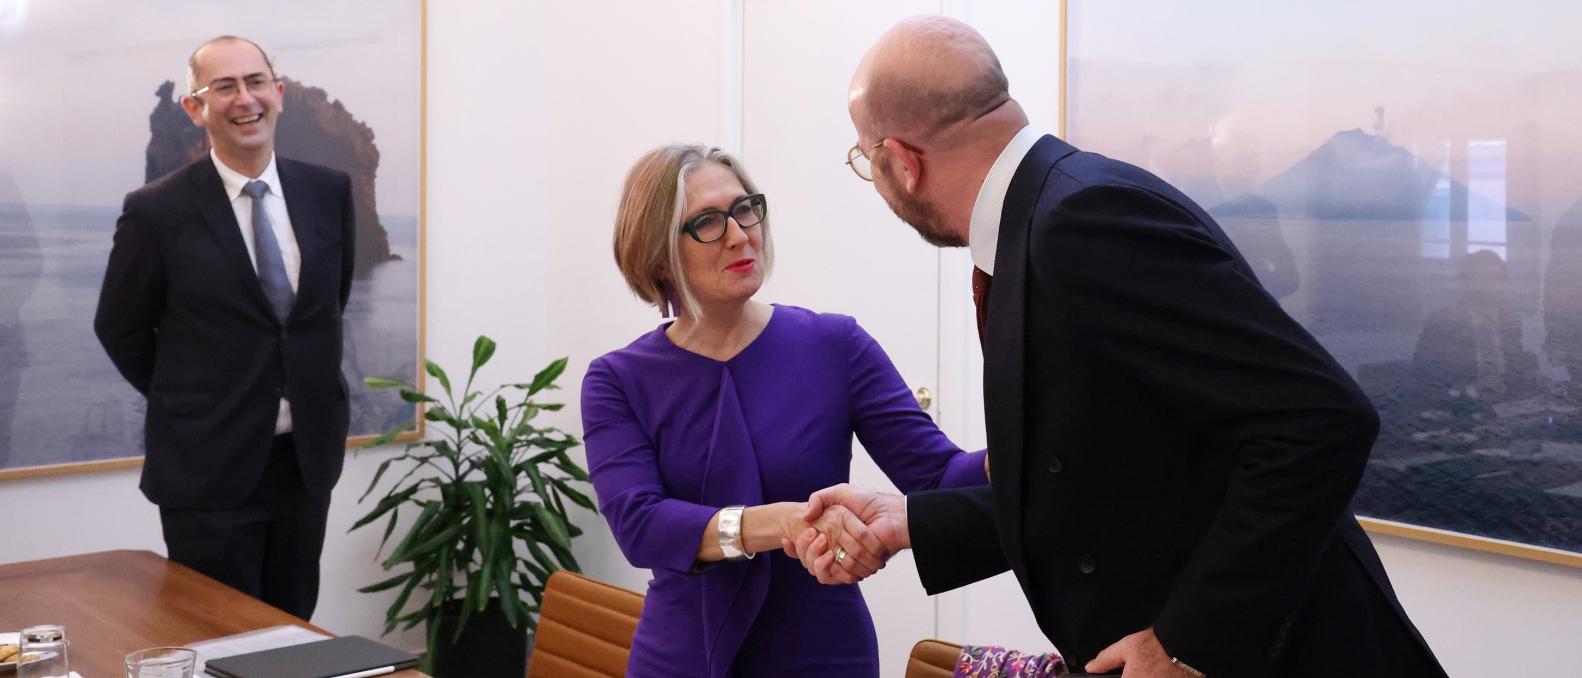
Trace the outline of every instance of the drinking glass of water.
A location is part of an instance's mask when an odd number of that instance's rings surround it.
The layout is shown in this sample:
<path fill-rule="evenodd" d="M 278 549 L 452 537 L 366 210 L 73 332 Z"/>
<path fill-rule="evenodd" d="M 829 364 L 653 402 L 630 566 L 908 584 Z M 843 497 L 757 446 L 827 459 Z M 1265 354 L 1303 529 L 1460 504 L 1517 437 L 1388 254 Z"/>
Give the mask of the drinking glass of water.
<path fill-rule="evenodd" d="M 194 650 L 177 647 L 162 647 L 141 650 L 128 654 L 125 659 L 126 671 L 126 678 L 194 678 L 197 655 Z"/>
<path fill-rule="evenodd" d="M 68 643 L 63 625 L 40 625 L 24 628 L 21 633 L 20 648 L 17 670 L 17 678 L 68 678 L 69 672 L 67 650 Z"/>

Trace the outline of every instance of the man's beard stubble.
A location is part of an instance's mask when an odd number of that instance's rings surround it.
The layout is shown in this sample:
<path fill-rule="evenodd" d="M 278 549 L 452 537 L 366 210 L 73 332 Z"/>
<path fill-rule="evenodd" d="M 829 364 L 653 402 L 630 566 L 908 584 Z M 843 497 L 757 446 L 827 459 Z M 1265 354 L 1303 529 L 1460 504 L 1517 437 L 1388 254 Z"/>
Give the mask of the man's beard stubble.
<path fill-rule="evenodd" d="M 895 215 L 910 226 L 928 243 L 937 247 L 964 247 L 969 244 L 964 240 L 944 227 L 943 218 L 937 209 L 918 201 L 913 201 L 897 195 L 894 199 L 886 196 L 885 201 Z"/>

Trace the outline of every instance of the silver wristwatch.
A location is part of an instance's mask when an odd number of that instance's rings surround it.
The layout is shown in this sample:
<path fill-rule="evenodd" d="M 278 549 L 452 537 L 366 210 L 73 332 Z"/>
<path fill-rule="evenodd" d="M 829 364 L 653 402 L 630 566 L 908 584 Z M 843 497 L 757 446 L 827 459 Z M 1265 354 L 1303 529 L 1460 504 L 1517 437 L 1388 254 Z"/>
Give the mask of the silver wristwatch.
<path fill-rule="evenodd" d="M 723 555 L 726 560 L 743 560 L 753 558 L 755 554 L 749 553 L 744 550 L 741 530 L 744 505 L 733 505 L 721 509 L 718 515 L 717 528 L 718 542 Z"/>
<path fill-rule="evenodd" d="M 1205 674 L 1175 657 L 1171 657 L 1171 664 L 1182 669 L 1196 678 L 1206 678 Z"/>

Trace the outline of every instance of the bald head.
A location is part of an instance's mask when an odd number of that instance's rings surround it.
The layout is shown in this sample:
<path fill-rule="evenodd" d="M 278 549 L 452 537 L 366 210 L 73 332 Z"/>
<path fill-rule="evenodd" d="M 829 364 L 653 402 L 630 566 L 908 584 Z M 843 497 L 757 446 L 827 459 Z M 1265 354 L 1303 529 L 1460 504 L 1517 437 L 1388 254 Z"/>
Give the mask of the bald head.
<path fill-rule="evenodd" d="M 189 56 L 187 67 L 188 92 L 192 92 L 201 86 L 200 79 L 205 76 L 201 71 L 201 60 L 200 55 L 205 49 L 215 45 L 241 43 L 249 45 L 256 50 L 267 67 L 271 78 L 275 75 L 272 62 L 263 48 L 251 40 L 233 35 L 222 35 L 211 39 L 199 45 Z"/>
<path fill-rule="evenodd" d="M 985 39 L 968 24 L 941 16 L 929 15 L 906 18 L 886 32 L 864 57 L 852 79 L 848 100 L 853 119 L 869 137 L 902 136 L 923 143 L 991 114 L 1011 101 L 1006 77 L 997 58 Z"/>

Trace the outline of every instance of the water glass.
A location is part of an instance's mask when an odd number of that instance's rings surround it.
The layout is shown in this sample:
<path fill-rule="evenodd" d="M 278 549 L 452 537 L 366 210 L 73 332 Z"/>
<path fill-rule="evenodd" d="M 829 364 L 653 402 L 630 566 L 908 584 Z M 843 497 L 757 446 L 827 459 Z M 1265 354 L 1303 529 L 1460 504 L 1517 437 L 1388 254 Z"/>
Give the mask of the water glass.
<path fill-rule="evenodd" d="M 24 628 L 21 633 L 20 648 L 17 669 L 17 678 L 69 678 L 69 672 L 67 650 L 67 641 L 64 627 L 57 625 L 40 625 Z"/>
<path fill-rule="evenodd" d="M 136 651 L 127 655 L 125 659 L 126 678 L 194 678 L 197 655 L 192 649 L 177 647 L 162 647 Z"/>

